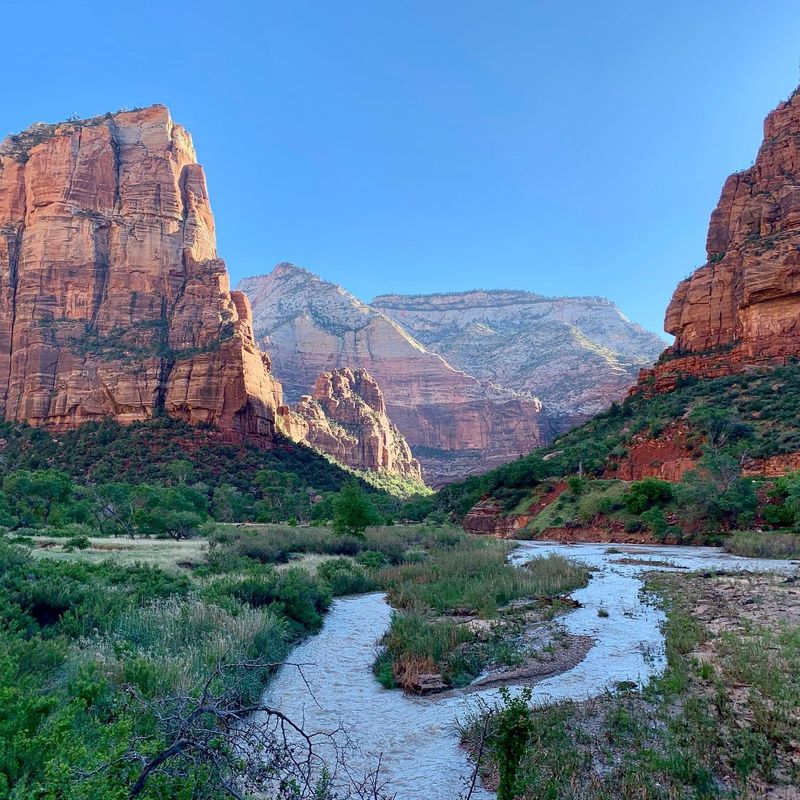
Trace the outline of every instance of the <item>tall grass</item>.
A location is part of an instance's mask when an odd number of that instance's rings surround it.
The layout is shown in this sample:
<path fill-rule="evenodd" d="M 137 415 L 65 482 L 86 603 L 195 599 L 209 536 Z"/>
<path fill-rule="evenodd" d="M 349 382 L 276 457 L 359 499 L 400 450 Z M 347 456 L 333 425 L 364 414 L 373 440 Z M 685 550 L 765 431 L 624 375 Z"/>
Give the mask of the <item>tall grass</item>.
<path fill-rule="evenodd" d="M 262 563 L 280 564 L 289 561 L 293 555 L 310 553 L 352 557 L 367 551 L 381 553 L 388 562 L 396 564 L 406 560 L 409 551 L 460 546 L 471 538 L 455 527 L 435 528 L 423 525 L 401 526 L 388 526 L 368 528 L 364 537 L 336 534 L 330 528 L 296 527 L 277 525 L 259 525 L 245 527 L 219 526 L 212 539 L 213 546 L 208 558 L 214 567 L 227 567 L 238 558 L 245 558 Z"/>
<path fill-rule="evenodd" d="M 105 635 L 84 639 L 75 650 L 65 669 L 65 676 L 68 680 L 91 665 L 93 670 L 113 684 L 134 684 L 144 695 L 151 696 L 189 692 L 201 682 L 221 660 L 232 663 L 256 660 L 277 664 L 285 657 L 289 644 L 286 619 L 271 611 L 244 607 L 237 615 L 199 599 L 170 598 L 155 601 L 144 608 L 131 609 L 122 615 L 114 629 Z M 256 694 L 265 674 L 238 675 L 240 694 L 248 697 Z"/>
<path fill-rule="evenodd" d="M 765 532 L 735 532 L 724 540 L 724 549 L 736 555 L 754 558 L 795 558 L 800 557 L 800 536 L 789 533 Z"/>
<path fill-rule="evenodd" d="M 516 600 L 557 595 L 570 591 L 583 584 L 587 578 L 585 569 L 560 556 L 553 555 L 535 559 L 523 568 L 514 567 L 507 562 L 508 544 L 497 540 L 470 537 L 460 542 L 457 549 L 442 547 L 424 552 L 423 560 L 384 568 L 377 573 L 376 580 L 387 589 L 389 600 L 400 611 L 395 613 L 383 642 L 384 646 L 374 665 L 375 674 L 384 686 L 399 685 L 407 689 L 414 688 L 418 674 L 437 673 L 450 685 L 464 685 L 479 673 L 487 660 L 486 649 L 478 646 L 475 634 L 455 618 L 465 615 L 479 615 L 485 618 L 495 618 L 501 609 Z"/>
<path fill-rule="evenodd" d="M 535 559 L 523 568 L 512 567 L 507 561 L 507 549 L 495 540 L 473 540 L 466 549 L 433 553 L 430 560 L 415 564 L 404 564 L 383 570 L 377 578 L 387 588 L 391 605 L 421 613 L 430 612 L 460 615 L 475 614 L 485 617 L 494 616 L 499 608 L 521 598 L 563 594 L 581 585 L 585 580 L 585 570 L 560 556 L 554 555 Z"/>

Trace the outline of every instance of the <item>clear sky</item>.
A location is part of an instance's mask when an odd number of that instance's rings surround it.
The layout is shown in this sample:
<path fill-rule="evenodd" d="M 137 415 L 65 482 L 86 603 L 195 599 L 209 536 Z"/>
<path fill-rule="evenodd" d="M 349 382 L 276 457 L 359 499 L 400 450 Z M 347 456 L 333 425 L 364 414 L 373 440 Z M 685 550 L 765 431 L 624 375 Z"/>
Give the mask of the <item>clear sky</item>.
<path fill-rule="evenodd" d="M 631 318 L 661 332 L 664 309 L 676 282 L 703 261 L 707 222 L 727 173 L 750 165 L 760 141 L 763 116 L 794 89 L 800 77 L 800 3 L 796 0 L 547 0 L 282 0 L 278 2 L 3 0 L 3 91 L 0 132 L 15 132 L 32 123 L 162 102 L 191 131 L 208 180 L 217 223 L 218 247 L 235 281 L 288 259 L 343 285 L 365 300 L 384 292 L 426 292 L 489 288 L 521 288 L 548 294 L 602 294 L 616 301 Z"/>

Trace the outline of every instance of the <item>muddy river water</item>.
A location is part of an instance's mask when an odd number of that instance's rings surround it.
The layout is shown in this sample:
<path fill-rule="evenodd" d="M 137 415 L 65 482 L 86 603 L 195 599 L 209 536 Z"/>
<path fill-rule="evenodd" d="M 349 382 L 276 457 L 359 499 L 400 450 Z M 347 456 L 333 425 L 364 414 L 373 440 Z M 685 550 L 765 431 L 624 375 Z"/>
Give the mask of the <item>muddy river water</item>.
<path fill-rule="evenodd" d="M 304 723 L 308 731 L 347 730 L 357 747 L 352 764 L 354 770 L 374 763 L 380 754 L 386 779 L 398 800 L 455 800 L 463 791 L 472 770 L 465 753 L 460 749 L 457 722 L 474 708 L 478 697 L 492 704 L 497 698 L 496 689 L 421 698 L 382 688 L 370 672 L 380 638 L 389 625 L 392 612 L 380 592 L 335 600 L 320 633 L 297 647 L 290 660 L 305 664 L 301 674 L 294 668 L 284 666 L 265 694 L 265 701 Z M 583 661 L 572 669 L 537 683 L 533 689 L 536 701 L 589 698 L 622 681 L 644 682 L 664 668 L 663 613 L 640 596 L 643 572 L 654 569 L 794 570 L 788 562 L 741 558 L 727 554 L 716 548 L 631 546 L 599 544 L 573 545 L 525 542 L 514 551 L 510 560 L 520 564 L 537 556 L 558 553 L 594 568 L 593 576 L 586 587 L 571 594 L 582 605 L 559 619 L 568 632 L 591 636 L 596 642 Z M 482 800 L 493 798 L 494 794 L 478 787 L 471 797 Z M 624 558 L 657 562 L 652 565 L 621 563 Z M 609 616 L 597 616 L 600 608 L 607 610 Z"/>

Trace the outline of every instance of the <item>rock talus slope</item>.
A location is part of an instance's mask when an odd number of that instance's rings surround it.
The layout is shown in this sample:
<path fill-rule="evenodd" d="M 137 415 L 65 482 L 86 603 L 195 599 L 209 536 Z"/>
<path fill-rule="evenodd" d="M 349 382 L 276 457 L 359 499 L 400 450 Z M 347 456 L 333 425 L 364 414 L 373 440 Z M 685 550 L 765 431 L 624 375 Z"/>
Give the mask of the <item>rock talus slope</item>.
<path fill-rule="evenodd" d="M 295 437 L 332 456 L 342 463 L 355 469 L 390 473 L 421 481 L 420 464 L 413 456 L 406 440 L 387 415 L 383 393 L 374 378 L 365 370 L 344 368 L 322 373 L 317 379 L 313 395 L 304 395 L 289 414 L 288 427 Z"/>
<path fill-rule="evenodd" d="M 238 285 L 253 301 L 255 330 L 259 343 L 271 353 L 275 375 L 281 380 L 287 397 L 293 401 L 310 392 L 320 372 L 346 367 L 367 369 L 383 390 L 388 414 L 403 434 L 422 465 L 427 483 L 437 485 L 497 466 L 546 442 L 550 431 L 539 400 L 533 396 L 494 386 L 451 366 L 445 359 L 429 350 L 389 317 L 355 298 L 345 290 L 291 264 L 280 264 L 268 275 L 246 279 Z"/>
<path fill-rule="evenodd" d="M 153 107 L 56 125 L 36 125 L 0 145 L 0 410 L 7 419 L 64 428 L 109 415 L 125 422 L 147 419 L 162 410 L 191 422 L 211 422 L 232 433 L 267 441 L 272 437 L 282 393 L 253 337 L 251 310 L 245 295 L 230 291 L 225 263 L 217 257 L 212 216 L 204 173 L 196 158 L 190 135 L 172 120 L 165 106 Z"/>
<path fill-rule="evenodd" d="M 653 370 L 643 372 L 638 389 L 670 390 L 681 375 L 707 377 L 723 375 L 760 364 L 783 364 L 800 354 L 800 91 L 767 115 L 764 125 L 764 139 L 753 166 L 730 176 L 725 182 L 717 208 L 712 213 L 707 240 L 707 263 L 678 285 L 666 312 L 665 327 L 676 339 Z"/>
<path fill-rule="evenodd" d="M 375 298 L 371 305 L 386 314 L 424 345 L 450 363 L 476 377 L 513 390 L 538 395 L 555 433 L 566 430 L 623 398 L 635 380 L 641 367 L 649 366 L 666 346 L 664 340 L 627 319 L 611 301 L 596 297 L 551 298 L 525 291 L 490 291 L 478 290 L 460 293 L 410 296 L 386 295 Z"/>

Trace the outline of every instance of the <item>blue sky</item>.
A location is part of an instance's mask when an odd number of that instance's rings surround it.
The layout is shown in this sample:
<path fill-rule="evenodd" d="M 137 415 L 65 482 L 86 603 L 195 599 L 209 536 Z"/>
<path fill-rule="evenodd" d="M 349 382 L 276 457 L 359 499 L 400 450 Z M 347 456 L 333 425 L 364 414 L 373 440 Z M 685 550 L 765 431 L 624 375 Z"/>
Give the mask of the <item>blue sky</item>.
<path fill-rule="evenodd" d="M 368 299 L 377 293 L 447 291 L 474 288 L 521 288 L 548 294 L 596 294 L 611 297 L 636 321 L 661 332 L 664 309 L 676 282 L 703 261 L 707 222 L 727 173 L 750 165 L 760 142 L 763 116 L 794 89 L 800 78 L 800 4 L 795 0 L 673 0 L 669 2 L 490 0 L 416 0 L 205 2 L 3 0 L 5 78 L 0 133 L 18 131 L 30 123 L 163 102 L 191 132 L 208 179 L 217 225 L 218 247 L 235 281 L 286 260 L 300 264 Z"/>

